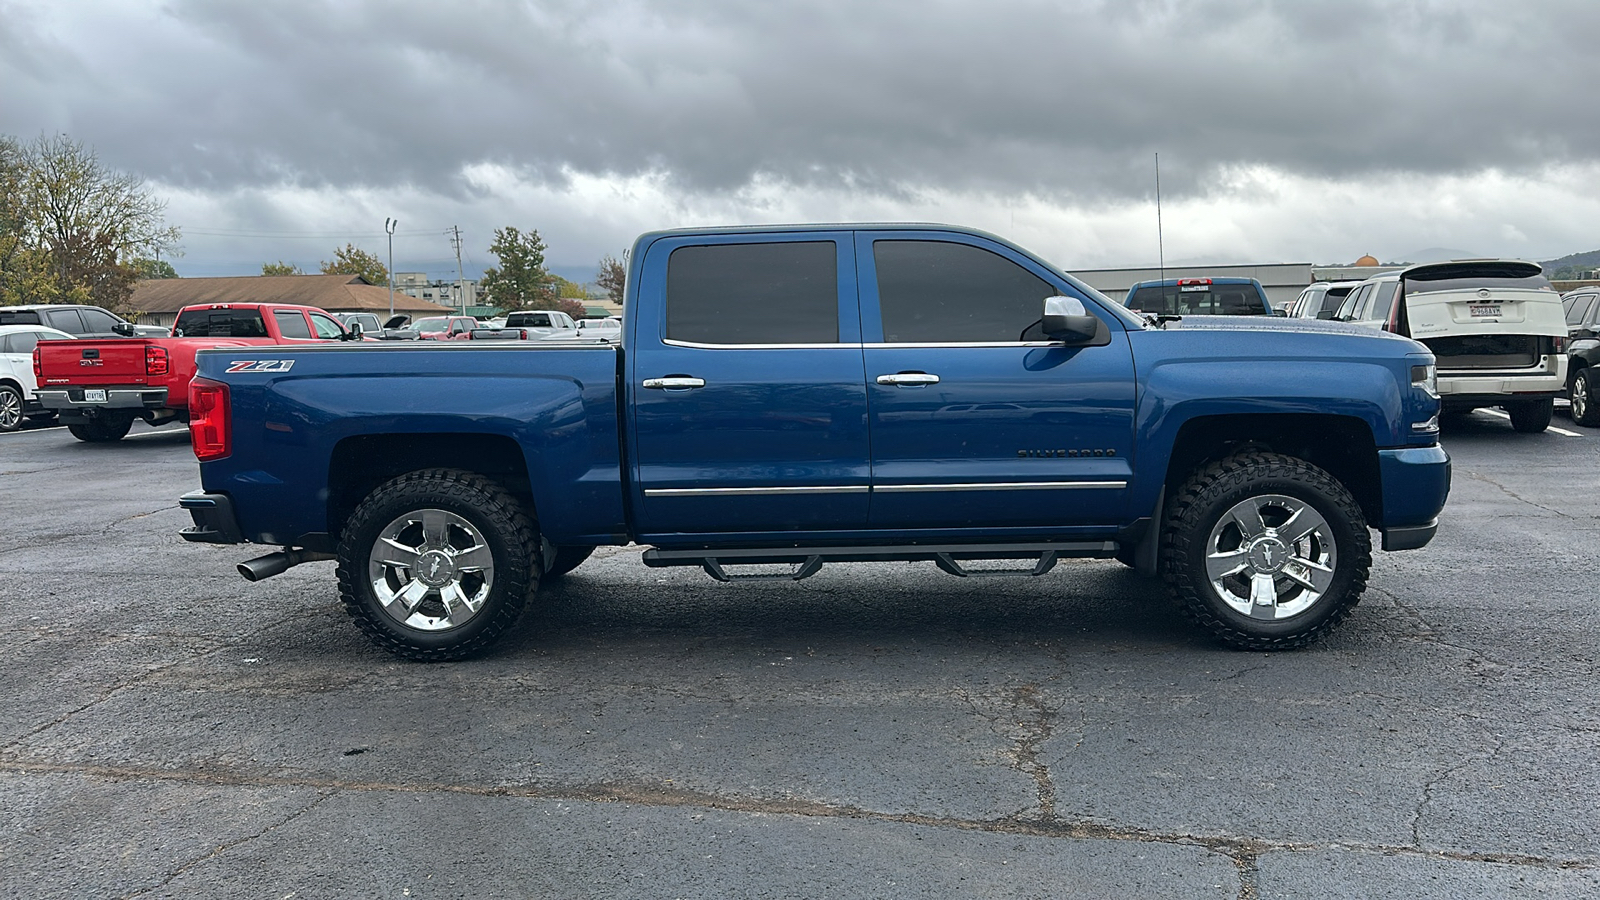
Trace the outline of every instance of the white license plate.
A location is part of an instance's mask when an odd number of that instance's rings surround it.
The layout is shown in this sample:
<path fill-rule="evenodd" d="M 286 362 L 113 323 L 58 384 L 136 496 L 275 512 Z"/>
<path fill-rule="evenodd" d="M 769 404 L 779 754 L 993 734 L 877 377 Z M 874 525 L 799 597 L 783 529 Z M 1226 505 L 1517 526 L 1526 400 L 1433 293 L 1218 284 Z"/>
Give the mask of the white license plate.
<path fill-rule="evenodd" d="M 84 392 L 84 402 L 89 403 L 101 403 L 106 402 L 107 398 L 105 389 L 86 389 Z"/>
<path fill-rule="evenodd" d="M 1502 309 L 1501 305 L 1474 305 L 1469 307 L 1469 311 L 1470 317 L 1502 317 Z"/>

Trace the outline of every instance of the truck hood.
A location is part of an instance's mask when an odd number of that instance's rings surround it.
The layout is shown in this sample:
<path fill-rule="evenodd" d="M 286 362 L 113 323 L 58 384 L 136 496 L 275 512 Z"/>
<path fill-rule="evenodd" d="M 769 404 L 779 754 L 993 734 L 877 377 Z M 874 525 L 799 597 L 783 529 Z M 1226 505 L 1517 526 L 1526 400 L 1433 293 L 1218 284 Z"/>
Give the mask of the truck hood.
<path fill-rule="evenodd" d="M 1213 316 L 1185 316 L 1181 320 L 1168 322 L 1161 326 L 1151 326 L 1149 330 L 1184 331 L 1244 332 L 1307 334 L 1315 333 L 1351 335 L 1405 341 L 1410 339 L 1398 335 L 1355 324 L 1325 320 L 1275 317 Z"/>

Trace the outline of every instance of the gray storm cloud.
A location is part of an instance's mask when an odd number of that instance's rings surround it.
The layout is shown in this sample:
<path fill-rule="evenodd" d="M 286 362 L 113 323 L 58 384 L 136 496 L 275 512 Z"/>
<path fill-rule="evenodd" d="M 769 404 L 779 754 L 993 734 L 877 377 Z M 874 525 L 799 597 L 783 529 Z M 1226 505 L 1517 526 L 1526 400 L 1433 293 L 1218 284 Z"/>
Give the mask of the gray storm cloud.
<path fill-rule="evenodd" d="M 558 182 L 567 174 L 663 174 L 686 193 L 719 194 L 762 180 L 891 196 L 927 188 L 1068 198 L 1130 198 L 1148 195 L 1151 153 L 1163 154 L 1163 186 L 1177 194 L 1203 192 L 1226 167 L 1253 164 L 1318 177 L 1517 170 L 1600 158 L 1600 118 L 1590 112 L 1600 61 L 1587 37 L 1600 32 L 1600 3 L 1547 0 L 1508 8 L 1495 2 L 1251 2 L 808 2 L 332 3 L 290 0 L 262 4 L 175 0 L 136 16 L 112 3 L 103 18 L 16 2 L 0 8 L 0 74 L 7 86 L 0 131 L 24 135 L 58 129 L 114 153 L 113 163 L 170 184 L 209 191 L 287 184 L 330 187 L 408 185 L 452 196 L 471 192 L 462 169 L 480 161 L 505 165 L 532 182 Z"/>

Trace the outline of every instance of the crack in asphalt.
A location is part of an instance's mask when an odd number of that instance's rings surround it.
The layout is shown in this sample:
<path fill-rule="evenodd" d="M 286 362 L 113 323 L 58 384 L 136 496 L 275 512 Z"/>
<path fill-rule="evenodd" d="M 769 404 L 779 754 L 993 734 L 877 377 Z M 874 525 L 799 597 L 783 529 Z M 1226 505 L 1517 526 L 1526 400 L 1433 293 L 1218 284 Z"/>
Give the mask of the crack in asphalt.
<path fill-rule="evenodd" d="M 1369 585 L 1368 591 L 1378 594 L 1389 600 L 1394 607 L 1412 620 L 1420 630 L 1415 633 L 1414 637 L 1425 642 L 1466 654 L 1481 667 L 1507 670 L 1511 669 L 1511 664 L 1488 655 L 1480 648 L 1454 643 L 1443 638 L 1441 630 L 1427 621 L 1419 611 L 1389 591 Z"/>
<path fill-rule="evenodd" d="M 1463 474 L 1472 479 L 1492 486 L 1498 489 L 1508 496 L 1518 501 L 1554 514 L 1559 517 L 1568 519 L 1593 517 L 1578 517 L 1554 508 L 1533 501 L 1521 496 L 1498 482 L 1479 473 L 1469 470 L 1463 470 Z"/>
<path fill-rule="evenodd" d="M 1493 734 L 1495 743 L 1488 753 L 1480 756 L 1464 759 L 1460 762 L 1445 769 L 1425 783 L 1417 806 L 1414 812 L 1411 827 L 1412 844 L 1414 848 L 1421 849 L 1420 829 L 1429 807 L 1433 801 L 1433 792 L 1435 788 L 1469 766 L 1480 761 L 1493 762 L 1504 749 L 1506 741 L 1501 734 Z"/>
<path fill-rule="evenodd" d="M 491 785 L 369 781 L 246 774 L 215 770 L 177 770 L 145 767 L 51 763 L 9 755 L 0 760 L 0 773 L 74 775 L 113 781 L 153 781 L 222 787 L 299 788 L 339 793 L 451 794 L 476 797 L 583 803 L 626 803 L 655 808 L 701 808 L 727 812 L 854 820 L 1043 838 L 1116 841 L 1194 847 L 1229 856 L 1240 869 L 1245 890 L 1252 890 L 1256 860 L 1268 852 L 1308 852 L 1336 850 L 1445 861 L 1486 863 L 1546 870 L 1600 871 L 1600 860 L 1499 852 L 1480 852 L 1427 849 L 1416 846 L 1342 841 L 1320 842 L 1198 834 L 1181 831 L 1162 831 L 1081 819 L 1006 816 L 992 819 L 968 819 L 912 813 L 893 813 L 810 800 L 731 796 L 650 785 L 609 782 L 568 785 L 504 784 Z"/>
<path fill-rule="evenodd" d="M 290 814 L 280 821 L 269 825 L 254 834 L 245 836 L 230 842 L 220 844 L 208 853 L 181 865 L 167 874 L 161 881 L 154 885 L 122 896 L 119 900 L 133 900 L 162 889 L 188 871 L 229 851 L 259 839 L 295 821 L 337 794 L 337 791 L 320 792 L 318 797 L 305 807 Z"/>
<path fill-rule="evenodd" d="M 1031 777 L 1035 784 L 1038 798 L 1039 818 L 1046 820 L 1055 819 L 1055 789 L 1049 767 L 1040 757 L 1040 749 L 1052 736 L 1055 717 L 1061 706 L 1052 708 L 1047 705 L 1037 685 L 1025 684 L 1013 690 L 1013 709 L 1019 713 L 1026 712 L 1032 715 L 1016 724 L 1019 733 L 1014 747 L 1010 754 L 1018 770 Z"/>
<path fill-rule="evenodd" d="M 0 747 L 0 752 L 8 751 L 39 735 L 63 724 L 80 714 L 106 702 L 119 693 L 180 666 L 200 660 L 229 649 L 229 645 L 218 645 L 192 656 L 171 661 L 154 667 L 103 689 L 97 696 L 83 704 L 33 728 Z M 124 637 L 123 642 L 132 642 L 135 637 Z"/>

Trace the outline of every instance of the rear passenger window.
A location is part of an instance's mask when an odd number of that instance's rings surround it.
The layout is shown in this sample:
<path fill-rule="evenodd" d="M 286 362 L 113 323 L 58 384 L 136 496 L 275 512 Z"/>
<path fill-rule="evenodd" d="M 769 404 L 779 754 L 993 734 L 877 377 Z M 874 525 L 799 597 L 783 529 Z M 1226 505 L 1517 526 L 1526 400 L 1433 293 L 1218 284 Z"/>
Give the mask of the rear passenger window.
<path fill-rule="evenodd" d="M 1393 303 L 1395 294 L 1398 287 L 1398 281 L 1381 283 L 1376 287 L 1375 298 L 1370 312 L 1364 315 L 1363 318 L 1372 319 L 1388 319 Z"/>
<path fill-rule="evenodd" d="M 1573 297 L 1568 299 L 1567 304 L 1566 322 L 1570 325 L 1578 325 L 1584 322 L 1587 314 L 1596 296 L 1587 294 Z"/>
<path fill-rule="evenodd" d="M 1044 299 L 1057 293 L 1053 287 L 1014 262 L 982 248 L 953 242 L 884 240 L 873 244 L 884 340 L 890 343 L 1012 342 L 1022 340 L 1022 333 L 1040 321 Z"/>
<path fill-rule="evenodd" d="M 3 337 L 0 341 L 0 352 L 19 354 L 31 354 L 38 342 L 38 332 L 17 332 Z"/>
<path fill-rule="evenodd" d="M 680 247 L 668 259 L 666 291 L 666 338 L 685 342 L 719 344 L 756 344 L 835 343 L 839 341 L 837 251 L 833 241 L 728 244 Z"/>
<path fill-rule="evenodd" d="M 79 335 L 86 333 L 82 320 L 76 309 L 45 310 L 46 322 L 49 326 L 72 334 Z"/>
<path fill-rule="evenodd" d="M 280 332 L 285 338 L 295 338 L 310 339 L 312 335 L 306 323 L 304 315 L 297 311 L 276 311 L 274 315 Z"/>

